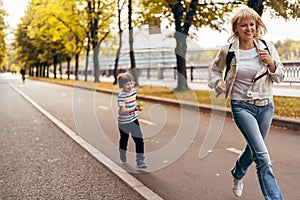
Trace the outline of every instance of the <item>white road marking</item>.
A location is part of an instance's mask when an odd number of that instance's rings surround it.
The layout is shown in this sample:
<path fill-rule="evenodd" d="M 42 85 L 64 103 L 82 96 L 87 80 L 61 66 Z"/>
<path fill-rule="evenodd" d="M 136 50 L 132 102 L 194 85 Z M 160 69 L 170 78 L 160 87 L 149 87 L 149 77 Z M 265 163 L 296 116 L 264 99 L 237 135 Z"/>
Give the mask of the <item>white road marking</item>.
<path fill-rule="evenodd" d="M 156 124 L 150 121 L 142 119 L 139 118 L 139 121 L 145 124 L 150 125 L 156 125 Z"/>
<path fill-rule="evenodd" d="M 235 153 L 239 155 L 243 152 L 242 151 L 232 147 L 230 148 L 226 148 L 227 151 Z M 271 162 L 272 163 L 273 163 L 272 159 Z"/>
<path fill-rule="evenodd" d="M 109 110 L 109 108 L 105 106 L 99 106 L 100 109 L 105 110 Z"/>
<path fill-rule="evenodd" d="M 37 109 L 42 113 L 50 120 L 55 124 L 71 138 L 85 149 L 96 159 L 103 164 L 116 175 L 127 184 L 146 199 L 159 200 L 164 200 L 161 197 L 134 177 L 129 173 L 122 168 L 112 160 L 93 146 L 82 138 L 75 132 L 74 132 L 68 127 L 63 123 L 56 118 L 42 107 L 30 98 L 24 93 L 12 84 L 10 83 L 11 87 L 13 88 L 19 93 Z"/>
<path fill-rule="evenodd" d="M 242 151 L 238 149 L 232 147 L 230 148 L 226 148 L 227 151 L 232 152 L 238 154 L 240 154 Z"/>

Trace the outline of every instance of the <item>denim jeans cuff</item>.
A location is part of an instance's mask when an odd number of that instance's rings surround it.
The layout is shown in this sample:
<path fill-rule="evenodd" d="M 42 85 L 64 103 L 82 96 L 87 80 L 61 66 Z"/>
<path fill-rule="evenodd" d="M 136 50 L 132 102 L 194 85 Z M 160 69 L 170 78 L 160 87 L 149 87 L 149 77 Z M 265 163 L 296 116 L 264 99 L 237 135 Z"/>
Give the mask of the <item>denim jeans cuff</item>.
<path fill-rule="evenodd" d="M 232 174 L 233 178 L 240 180 L 242 179 L 240 178 L 238 178 L 234 173 L 234 167 L 231 171 L 231 176 Z"/>

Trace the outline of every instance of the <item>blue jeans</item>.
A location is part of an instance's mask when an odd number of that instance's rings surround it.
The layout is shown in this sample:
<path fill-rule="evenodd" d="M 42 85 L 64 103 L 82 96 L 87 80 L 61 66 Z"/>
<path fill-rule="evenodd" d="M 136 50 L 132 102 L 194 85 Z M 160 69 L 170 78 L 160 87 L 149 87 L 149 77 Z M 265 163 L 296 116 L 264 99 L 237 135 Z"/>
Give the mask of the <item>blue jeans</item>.
<path fill-rule="evenodd" d="M 269 154 L 266 146 L 264 140 L 268 134 L 274 113 L 274 104 L 273 102 L 265 106 L 259 107 L 240 100 L 231 100 L 231 104 L 232 114 L 234 118 L 235 122 L 245 138 L 247 142 L 247 144 L 243 152 L 239 156 L 237 160 L 235 165 L 231 171 L 232 175 L 237 179 L 242 179 L 246 173 L 248 168 L 254 160 L 256 168 L 261 190 L 266 200 L 282 200 L 284 199 L 280 190 L 273 172 Z"/>

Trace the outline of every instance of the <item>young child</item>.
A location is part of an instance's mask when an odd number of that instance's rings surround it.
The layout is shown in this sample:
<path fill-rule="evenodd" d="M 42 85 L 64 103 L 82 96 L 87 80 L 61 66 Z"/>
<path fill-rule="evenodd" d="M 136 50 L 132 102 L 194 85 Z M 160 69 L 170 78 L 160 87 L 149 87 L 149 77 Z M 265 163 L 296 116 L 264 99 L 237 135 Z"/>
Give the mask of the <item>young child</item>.
<path fill-rule="evenodd" d="M 123 73 L 118 76 L 118 82 L 119 86 L 122 90 L 118 96 L 118 102 L 119 110 L 118 125 L 120 134 L 119 147 L 120 155 L 120 159 L 124 164 L 127 160 L 126 157 L 126 153 L 129 135 L 130 133 L 135 143 L 137 167 L 140 168 L 147 168 L 147 167 L 144 161 L 144 144 L 142 132 L 139 123 L 138 118 L 137 111 L 142 111 L 143 107 L 137 105 L 136 98 L 136 90 L 134 87 L 134 80 L 133 76 L 129 73 Z"/>

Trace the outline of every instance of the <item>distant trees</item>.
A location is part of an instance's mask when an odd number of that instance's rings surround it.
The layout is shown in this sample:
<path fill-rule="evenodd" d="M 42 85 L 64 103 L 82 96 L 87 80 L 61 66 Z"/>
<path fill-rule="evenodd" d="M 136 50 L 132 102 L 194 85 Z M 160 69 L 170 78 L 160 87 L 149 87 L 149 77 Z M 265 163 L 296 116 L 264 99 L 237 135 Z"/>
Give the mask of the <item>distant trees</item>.
<path fill-rule="evenodd" d="M 4 61 L 6 56 L 6 52 L 7 48 L 5 40 L 5 32 L 6 26 L 4 20 L 4 16 L 5 18 L 6 14 L 4 10 L 0 10 L 0 66 L 3 66 Z"/>
<path fill-rule="evenodd" d="M 284 41 L 278 41 L 275 43 L 275 47 L 276 47 L 280 56 L 282 60 L 300 60 L 300 41 L 296 41 L 291 39 L 288 39 Z"/>
<path fill-rule="evenodd" d="M 252 0 L 229 1 L 225 3 L 222 1 L 206 1 L 192 0 L 188 1 L 170 0 L 141 0 L 137 1 L 127 0 L 118 1 L 110 0 L 31 0 L 28 6 L 24 16 L 16 31 L 14 45 L 17 54 L 16 59 L 27 66 L 38 69 L 35 75 L 44 76 L 49 66 L 53 66 L 55 78 L 57 69 L 62 75 L 61 66 L 61 62 L 68 62 L 68 68 L 67 73 L 69 73 L 70 61 L 75 59 L 75 76 L 78 80 L 79 56 L 88 58 L 92 49 L 94 66 L 95 82 L 99 82 L 99 53 L 104 53 L 110 50 L 107 49 L 101 52 L 100 45 L 102 44 L 113 36 L 119 38 L 115 42 L 122 42 L 122 32 L 127 28 L 130 32 L 137 24 L 145 25 L 155 18 L 163 19 L 167 19 L 170 25 L 175 25 L 174 36 L 176 43 L 175 53 L 177 62 L 177 86 L 176 91 L 183 91 L 188 89 L 186 67 L 187 38 L 193 35 L 193 30 L 201 31 L 201 27 L 207 26 L 213 29 L 220 30 L 224 29 L 221 25 L 229 20 L 228 15 L 237 7 L 241 5 L 247 5 L 254 8 L 261 14 L 267 9 L 271 11 L 274 16 L 280 16 L 286 19 L 293 18 L 298 18 L 300 14 L 299 4 L 288 1 Z M 121 22 L 120 15 L 122 9 L 125 9 L 129 15 L 135 15 L 136 21 L 131 22 L 126 24 Z M 119 53 L 116 53 L 116 61 L 115 70 L 118 69 L 118 59 Z M 122 45 L 115 45 L 105 47 L 108 48 L 119 47 L 119 52 Z M 131 14 L 130 4 L 135 10 Z M 86 61 L 85 68 L 87 70 L 88 61 Z M 134 56 L 130 56 L 133 60 L 134 62 Z M 132 19 L 130 17 L 125 20 Z M 129 52 L 133 53 L 133 49 Z"/>
<path fill-rule="evenodd" d="M 99 46 L 104 39 L 109 35 L 112 22 L 112 18 L 114 5 L 114 1 L 84 0 L 35 0 L 30 3 L 24 17 L 18 27 L 15 39 L 15 46 L 17 50 L 17 59 L 21 62 L 25 63 L 30 66 L 41 70 L 43 75 L 44 69 L 40 66 L 48 66 L 52 64 L 54 67 L 54 77 L 56 78 L 57 65 L 60 65 L 59 70 L 61 74 L 61 62 L 68 62 L 68 69 L 71 58 L 75 59 L 75 78 L 78 79 L 79 56 L 85 49 L 89 54 L 90 46 L 92 46 L 94 63 L 95 82 L 99 82 L 99 64 L 98 60 L 99 50 Z M 66 71 L 70 74 L 70 68 Z"/>
<path fill-rule="evenodd" d="M 56 71 L 59 64 L 60 75 L 62 76 L 61 63 L 70 60 L 71 57 L 78 57 L 83 45 L 84 37 L 84 29 L 81 29 L 80 24 L 78 21 L 79 17 L 76 13 L 71 11 L 72 6 L 74 6 L 75 2 L 74 0 L 62 1 L 55 0 L 50 2 L 46 0 L 37 0 L 30 3 L 21 22 L 18 26 L 15 36 L 15 45 L 17 57 L 17 60 L 31 68 L 36 67 L 36 76 L 45 76 L 46 69 L 52 64 L 54 68 L 54 77 L 57 77 Z"/>

